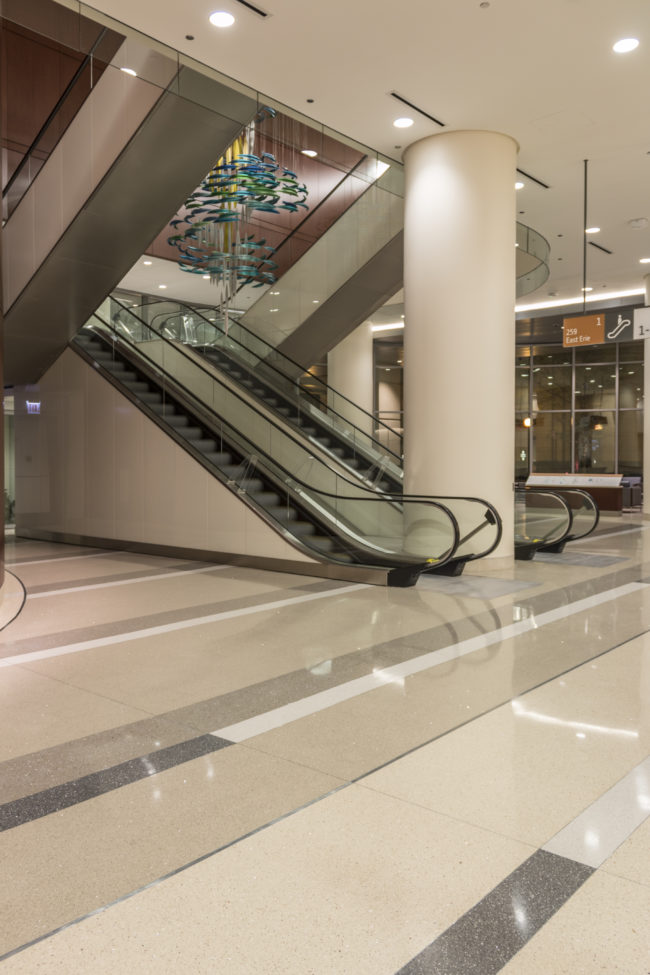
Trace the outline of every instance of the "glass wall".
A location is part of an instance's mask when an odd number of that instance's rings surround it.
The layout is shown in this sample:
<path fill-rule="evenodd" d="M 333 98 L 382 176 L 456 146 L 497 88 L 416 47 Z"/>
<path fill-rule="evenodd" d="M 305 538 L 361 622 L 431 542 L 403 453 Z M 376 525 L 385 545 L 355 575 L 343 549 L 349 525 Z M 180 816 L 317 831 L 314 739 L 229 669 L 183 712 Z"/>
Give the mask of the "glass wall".
<path fill-rule="evenodd" d="M 641 475 L 643 464 L 643 341 L 588 347 L 574 350 L 548 345 L 517 347 L 515 390 L 515 477 L 523 480 L 530 472 L 559 473 L 620 473 L 624 475 Z"/>

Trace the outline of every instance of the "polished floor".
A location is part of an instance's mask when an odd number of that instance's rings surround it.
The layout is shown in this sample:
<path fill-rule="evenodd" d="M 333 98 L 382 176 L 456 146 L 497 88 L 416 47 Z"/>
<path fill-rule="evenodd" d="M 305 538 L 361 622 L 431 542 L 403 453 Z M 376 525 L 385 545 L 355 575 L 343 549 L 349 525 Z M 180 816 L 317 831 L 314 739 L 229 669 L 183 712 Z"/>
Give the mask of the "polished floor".
<path fill-rule="evenodd" d="M 7 541 L 8 577 L 0 613 L 0 975 L 138 973 L 234 975 L 539 975 L 649 975 L 650 959 L 650 526 L 637 515 L 603 517 L 597 536 L 505 571 L 479 561 L 460 578 L 424 578 L 414 590 L 395 590 L 245 569 L 17 539 Z"/>

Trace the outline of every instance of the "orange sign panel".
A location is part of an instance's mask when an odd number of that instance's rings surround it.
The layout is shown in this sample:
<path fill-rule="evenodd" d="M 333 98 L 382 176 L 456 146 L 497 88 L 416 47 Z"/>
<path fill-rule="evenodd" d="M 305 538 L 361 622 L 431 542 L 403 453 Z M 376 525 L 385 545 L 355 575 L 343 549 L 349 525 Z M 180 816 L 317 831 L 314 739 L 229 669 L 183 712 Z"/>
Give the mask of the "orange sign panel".
<path fill-rule="evenodd" d="M 605 342 L 605 314 L 596 314 L 586 316 L 563 319 L 563 346 L 568 347 L 601 344 Z"/>

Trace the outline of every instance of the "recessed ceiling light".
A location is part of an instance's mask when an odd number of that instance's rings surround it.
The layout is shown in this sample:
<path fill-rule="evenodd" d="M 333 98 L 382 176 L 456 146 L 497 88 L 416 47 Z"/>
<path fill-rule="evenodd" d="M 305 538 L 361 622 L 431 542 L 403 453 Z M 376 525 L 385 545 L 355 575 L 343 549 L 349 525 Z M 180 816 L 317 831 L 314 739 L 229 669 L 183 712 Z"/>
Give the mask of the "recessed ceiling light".
<path fill-rule="evenodd" d="M 585 233 L 590 234 L 594 234 L 600 232 L 600 227 L 599 227 L 593 226 L 595 227 L 586 228 Z"/>
<path fill-rule="evenodd" d="M 272 313 L 277 312 L 280 310 L 277 308 L 271 308 L 269 311 Z"/>
<path fill-rule="evenodd" d="M 231 26 L 235 22 L 235 18 L 231 13 L 224 11 L 214 11 L 209 17 L 210 23 L 214 26 L 222 28 Z"/>
<path fill-rule="evenodd" d="M 591 287 L 584 287 L 580 289 L 584 292 L 589 292 L 593 290 L 593 288 Z"/>
<path fill-rule="evenodd" d="M 617 53 L 627 53 L 636 49 L 639 45 L 639 40 L 635 38 L 626 38 L 618 41 L 613 45 L 613 50 Z"/>
<path fill-rule="evenodd" d="M 165 284 L 161 284 L 157 287 L 160 289 L 166 289 L 167 287 L 167 285 Z"/>
<path fill-rule="evenodd" d="M 210 275 L 209 274 L 206 274 L 202 275 L 202 277 L 204 280 L 208 280 L 210 279 Z"/>
<path fill-rule="evenodd" d="M 396 119 L 393 123 L 394 127 L 401 128 L 408 128 L 414 124 L 414 120 L 410 118 L 406 117 L 401 117 Z"/>
<path fill-rule="evenodd" d="M 314 299 L 313 298 L 312 303 L 319 303 L 319 299 Z"/>
<path fill-rule="evenodd" d="M 300 151 L 302 152 L 301 153 L 309 157 L 315 157 L 318 155 L 317 151 L 310 149 L 304 149 Z"/>
<path fill-rule="evenodd" d="M 125 73 L 131 76 L 137 77 L 137 75 L 136 71 L 131 68 L 127 67 L 122 67 L 120 70 Z"/>
<path fill-rule="evenodd" d="M 151 266 L 153 262 L 150 260 L 145 260 L 144 259 L 143 264 L 149 266 L 150 264 Z"/>
<path fill-rule="evenodd" d="M 281 292 L 277 291 L 278 290 L 269 292 L 271 295 L 279 295 L 280 293 Z"/>
<path fill-rule="evenodd" d="M 520 189 L 524 188 L 524 184 L 525 185 L 522 181 L 518 181 L 516 182 L 515 183 L 515 189 L 519 190 Z"/>
<path fill-rule="evenodd" d="M 643 264 L 647 264 L 650 263 L 650 258 L 641 258 L 639 262 Z"/>

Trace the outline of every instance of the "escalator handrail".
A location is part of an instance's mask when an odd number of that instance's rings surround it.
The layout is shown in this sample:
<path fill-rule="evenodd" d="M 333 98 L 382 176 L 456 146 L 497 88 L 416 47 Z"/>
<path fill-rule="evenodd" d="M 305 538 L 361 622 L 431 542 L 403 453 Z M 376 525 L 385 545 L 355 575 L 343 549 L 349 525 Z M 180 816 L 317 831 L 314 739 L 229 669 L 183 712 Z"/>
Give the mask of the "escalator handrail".
<path fill-rule="evenodd" d="M 588 506 L 592 507 L 595 518 L 593 525 L 586 531 L 579 533 L 571 533 L 566 539 L 566 541 L 578 540 L 586 537 L 596 530 L 600 517 L 600 510 L 598 505 L 592 495 L 588 492 L 578 487 L 571 486 L 566 488 L 561 488 L 547 489 L 536 487 L 536 491 L 540 493 L 552 493 L 561 497 L 564 493 L 569 494 L 576 494 L 585 498 L 588 502 Z"/>
<path fill-rule="evenodd" d="M 346 396 L 326 383 L 308 369 L 274 347 L 250 330 L 238 319 L 233 319 L 239 328 L 268 349 L 270 353 L 284 359 L 300 370 L 300 374 L 306 374 L 313 378 L 326 392 L 330 391 L 342 400 L 350 404 L 358 411 L 370 420 L 374 425 L 379 424 L 390 434 L 396 436 L 401 444 L 403 437 L 390 427 L 355 403 Z M 197 307 L 188 305 L 184 302 L 176 299 L 170 299 L 180 306 L 197 315 L 206 323 L 219 332 L 218 326 L 205 317 Z M 378 443 L 375 438 L 368 434 L 363 435 L 378 445 L 382 451 L 391 454 L 399 464 L 401 460 L 400 455 Z M 270 362 L 260 360 L 266 365 L 291 382 L 295 382 Z M 319 402 L 314 395 L 303 389 L 304 394 L 318 403 Z M 151 302 L 146 302 L 145 304 L 163 303 L 164 299 L 156 298 Z M 120 304 L 129 312 L 129 308 L 117 299 L 113 297 L 116 302 Z M 328 406 L 328 410 L 338 416 L 338 412 Z M 355 426 L 351 422 L 342 418 L 351 426 Z M 233 339 L 238 344 L 242 344 Z M 159 313 L 158 317 L 163 313 Z"/>
<path fill-rule="evenodd" d="M 568 540 L 572 527 L 573 519 L 573 515 L 570 507 L 564 498 L 560 495 L 552 491 L 545 491 L 531 490 L 527 488 L 521 495 L 525 498 L 532 497 L 537 494 L 553 497 L 561 503 L 565 510 L 568 517 L 568 524 L 565 530 L 560 536 L 555 538 L 531 539 L 530 542 L 536 543 L 538 550 L 550 545 L 558 545 Z"/>

